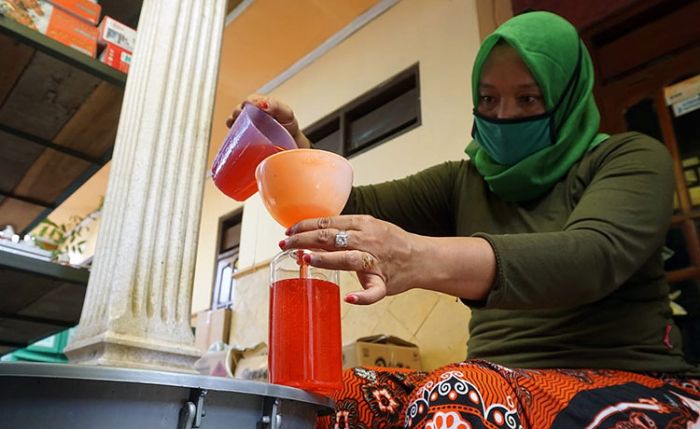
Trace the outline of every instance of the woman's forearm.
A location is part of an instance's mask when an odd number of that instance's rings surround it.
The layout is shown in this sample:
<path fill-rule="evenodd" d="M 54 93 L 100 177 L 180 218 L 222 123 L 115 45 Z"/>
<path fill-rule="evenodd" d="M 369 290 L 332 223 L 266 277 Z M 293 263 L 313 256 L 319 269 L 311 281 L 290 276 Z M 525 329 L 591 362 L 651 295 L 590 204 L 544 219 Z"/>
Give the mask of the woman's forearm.
<path fill-rule="evenodd" d="M 496 257 L 491 245 L 485 239 L 472 237 L 420 237 L 421 244 L 417 246 L 419 266 L 416 270 L 417 280 L 415 284 L 419 288 L 431 290 L 470 300 L 485 300 L 496 278 Z"/>

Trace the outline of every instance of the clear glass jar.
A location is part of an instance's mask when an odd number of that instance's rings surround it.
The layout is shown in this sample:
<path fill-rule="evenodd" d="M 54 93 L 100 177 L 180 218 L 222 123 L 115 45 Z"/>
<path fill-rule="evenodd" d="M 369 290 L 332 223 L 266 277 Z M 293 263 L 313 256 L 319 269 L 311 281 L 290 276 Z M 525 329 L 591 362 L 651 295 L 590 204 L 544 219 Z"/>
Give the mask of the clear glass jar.
<path fill-rule="evenodd" d="M 269 370 L 270 382 L 304 389 L 327 395 L 340 388 L 342 384 L 342 359 L 340 309 L 340 296 L 338 284 L 338 272 L 309 266 L 303 263 L 301 256 L 310 250 L 291 249 L 278 254 L 270 264 L 271 282 L 269 316 Z"/>

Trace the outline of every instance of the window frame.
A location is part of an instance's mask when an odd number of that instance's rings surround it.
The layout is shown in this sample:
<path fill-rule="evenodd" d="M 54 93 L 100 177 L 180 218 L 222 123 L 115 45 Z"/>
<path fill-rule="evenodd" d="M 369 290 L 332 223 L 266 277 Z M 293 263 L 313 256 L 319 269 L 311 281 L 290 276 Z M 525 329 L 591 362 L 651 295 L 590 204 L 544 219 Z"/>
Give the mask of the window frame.
<path fill-rule="evenodd" d="M 239 208 L 219 218 L 216 243 L 216 255 L 214 267 L 212 291 L 210 298 L 210 309 L 229 308 L 235 303 L 235 291 L 236 281 L 232 278 L 231 289 L 228 301 L 224 302 L 218 299 L 221 291 L 222 281 L 222 273 L 226 267 L 227 262 L 231 265 L 232 269 L 231 277 L 233 277 L 237 270 L 237 265 L 240 249 L 240 236 L 237 244 L 227 248 L 224 248 L 225 233 L 227 229 L 232 228 L 238 225 L 242 226 L 243 208 Z"/>
<path fill-rule="evenodd" d="M 328 150 L 314 144 L 339 131 L 342 153 L 334 152 L 349 159 L 363 153 L 416 128 L 422 124 L 420 81 L 420 63 L 415 63 L 410 66 L 308 126 L 302 131 L 316 148 L 324 150 Z M 375 140 L 371 140 L 353 149 L 350 132 L 352 123 L 390 104 L 411 91 L 415 91 L 414 103 L 415 117 L 412 123 L 404 124 Z"/>

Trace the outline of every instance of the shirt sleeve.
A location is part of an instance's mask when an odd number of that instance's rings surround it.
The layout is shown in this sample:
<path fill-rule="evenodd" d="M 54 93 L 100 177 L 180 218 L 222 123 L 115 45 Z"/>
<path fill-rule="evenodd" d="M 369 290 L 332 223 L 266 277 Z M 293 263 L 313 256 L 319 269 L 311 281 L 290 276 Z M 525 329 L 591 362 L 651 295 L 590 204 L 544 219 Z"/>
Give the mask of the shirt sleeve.
<path fill-rule="evenodd" d="M 456 178 L 463 166 L 463 162 L 449 162 L 437 165 L 405 178 L 374 185 L 354 187 L 342 214 L 366 214 L 392 223 L 412 233 L 433 236 L 447 236 L 455 234 L 454 205 L 454 193 Z"/>
<path fill-rule="evenodd" d="M 674 183 L 671 157 L 662 143 L 637 133 L 625 137 L 621 143 L 604 150 L 599 146 L 600 154 L 596 155 L 590 167 L 593 172 L 591 180 L 561 231 L 554 232 L 505 235 L 475 234 L 489 241 L 495 252 L 497 261 L 497 279 L 484 305 L 486 308 L 527 309 L 575 306 L 596 301 L 608 295 L 624 283 L 652 257 L 659 254 L 671 218 Z"/>

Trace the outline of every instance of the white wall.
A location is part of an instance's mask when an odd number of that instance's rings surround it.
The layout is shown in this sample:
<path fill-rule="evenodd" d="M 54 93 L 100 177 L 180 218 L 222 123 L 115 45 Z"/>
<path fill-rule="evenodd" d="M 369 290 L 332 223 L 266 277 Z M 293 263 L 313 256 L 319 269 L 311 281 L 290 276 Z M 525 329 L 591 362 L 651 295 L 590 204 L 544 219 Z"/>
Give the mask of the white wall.
<path fill-rule="evenodd" d="M 463 158 L 471 126 L 470 69 L 480 42 L 474 0 L 403 0 L 276 89 L 271 95 L 290 104 L 294 108 L 303 128 L 416 62 L 420 62 L 420 81 L 422 125 L 390 141 L 351 159 L 355 172 L 355 184 L 366 184 L 402 177 L 446 160 Z M 468 310 L 453 298 L 427 292 L 416 291 L 367 307 L 343 305 L 343 342 L 378 332 L 393 334 L 418 343 L 422 350 L 424 366 L 428 369 L 464 358 Z M 267 277 L 265 263 L 279 251 L 277 243 L 283 236 L 283 230 L 265 211 L 258 197 L 254 196 L 245 203 L 241 243 L 240 268 L 252 270 L 239 277 L 241 302 L 235 303 L 231 342 L 247 345 L 266 340 Z M 205 189 L 193 301 L 193 312 L 209 307 L 216 244 L 217 219 L 236 208 L 236 204 L 208 182 Z M 345 274 L 342 287 L 345 292 L 359 286 Z"/>
<path fill-rule="evenodd" d="M 464 158 L 463 150 L 468 141 L 471 122 L 471 105 L 469 77 L 472 60 L 478 47 L 479 39 L 474 6 L 471 1 L 425 0 L 404 0 L 270 94 L 293 106 L 302 126 L 308 125 L 416 62 L 420 62 L 420 79 L 422 122 L 421 126 L 391 141 L 351 159 L 355 172 L 355 184 L 366 184 L 402 177 L 446 160 Z M 249 267 L 271 258 L 278 250 L 277 243 L 283 236 L 282 229 L 269 217 L 257 195 L 245 203 L 241 258 L 241 268 Z"/>

